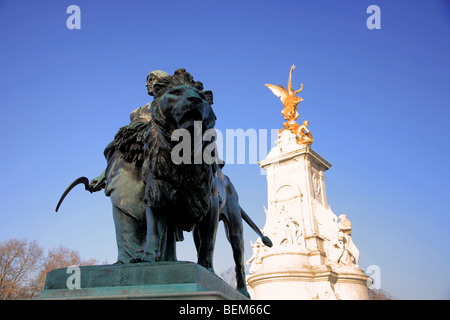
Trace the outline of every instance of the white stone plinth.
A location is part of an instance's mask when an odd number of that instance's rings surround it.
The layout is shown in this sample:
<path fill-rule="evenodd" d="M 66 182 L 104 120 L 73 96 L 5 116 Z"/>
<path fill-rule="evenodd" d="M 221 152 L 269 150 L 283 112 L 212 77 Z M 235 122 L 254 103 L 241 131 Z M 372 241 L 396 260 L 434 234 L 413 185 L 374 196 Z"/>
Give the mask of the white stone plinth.
<path fill-rule="evenodd" d="M 261 300 L 363 300 L 368 300 L 367 277 L 361 269 L 355 269 L 351 271 L 339 272 L 325 265 L 314 267 L 304 267 L 292 265 L 291 267 L 285 267 L 261 269 L 256 273 L 248 276 L 248 284 L 252 289 L 251 293 L 252 299 Z"/>

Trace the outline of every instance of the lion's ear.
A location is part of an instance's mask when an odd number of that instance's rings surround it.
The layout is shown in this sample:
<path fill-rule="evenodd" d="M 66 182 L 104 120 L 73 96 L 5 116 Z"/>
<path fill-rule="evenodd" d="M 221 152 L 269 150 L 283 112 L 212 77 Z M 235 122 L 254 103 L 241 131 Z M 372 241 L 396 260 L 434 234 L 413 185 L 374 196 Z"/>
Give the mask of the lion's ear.
<path fill-rule="evenodd" d="M 204 95 L 205 93 L 206 99 L 212 106 L 213 102 L 213 94 L 211 90 L 207 90 L 203 91 Z"/>

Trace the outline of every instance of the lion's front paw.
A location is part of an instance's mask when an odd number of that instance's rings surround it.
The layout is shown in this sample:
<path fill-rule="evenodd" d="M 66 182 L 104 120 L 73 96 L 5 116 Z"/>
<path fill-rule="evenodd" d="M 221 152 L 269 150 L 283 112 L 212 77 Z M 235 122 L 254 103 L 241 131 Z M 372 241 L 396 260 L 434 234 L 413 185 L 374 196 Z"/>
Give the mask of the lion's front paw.
<path fill-rule="evenodd" d="M 157 260 L 156 255 L 145 251 L 141 251 L 134 254 L 133 255 L 130 260 L 130 263 L 151 262 L 157 262 Z"/>
<path fill-rule="evenodd" d="M 130 259 L 130 263 L 134 263 L 149 262 L 155 262 L 153 261 L 149 261 L 149 260 L 146 254 L 142 251 L 138 252 L 136 252 Z"/>

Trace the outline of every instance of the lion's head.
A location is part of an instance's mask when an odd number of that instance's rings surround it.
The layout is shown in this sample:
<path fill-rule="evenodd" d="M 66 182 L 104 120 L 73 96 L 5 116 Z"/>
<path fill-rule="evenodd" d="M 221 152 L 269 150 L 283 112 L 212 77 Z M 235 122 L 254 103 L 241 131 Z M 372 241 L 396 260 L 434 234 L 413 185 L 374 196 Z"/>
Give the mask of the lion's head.
<path fill-rule="evenodd" d="M 191 130 L 195 121 L 201 121 L 203 131 L 214 127 L 216 118 L 213 110 L 211 106 L 213 102 L 212 92 L 208 90 L 204 91 L 202 83 L 198 81 L 194 82 L 192 76 L 183 69 L 178 69 L 173 76 L 164 78 L 154 84 L 153 91 L 155 98 L 152 104 L 151 116 L 161 129 L 168 133 L 172 132 L 177 129 L 184 129 Z"/>

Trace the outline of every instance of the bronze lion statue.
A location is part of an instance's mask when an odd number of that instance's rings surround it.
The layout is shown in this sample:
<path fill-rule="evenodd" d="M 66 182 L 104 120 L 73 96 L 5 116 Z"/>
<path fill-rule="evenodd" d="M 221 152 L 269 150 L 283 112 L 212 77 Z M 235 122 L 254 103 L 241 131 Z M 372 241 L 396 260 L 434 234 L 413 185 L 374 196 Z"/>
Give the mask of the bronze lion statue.
<path fill-rule="evenodd" d="M 149 74 L 147 81 L 148 94 L 154 96 L 153 102 L 132 112 L 129 125 L 120 128 L 114 139 L 105 149 L 105 154 L 108 164 L 104 172 L 88 184 L 85 177 L 78 178 L 66 191 L 61 199 L 56 211 L 67 193 L 77 183 L 82 180 L 86 185 L 86 189 L 93 192 L 103 189 L 112 202 L 118 252 L 117 264 L 145 262 L 176 261 L 176 241 L 183 241 L 183 232 L 193 231 L 193 235 L 198 257 L 197 263 L 213 272 L 213 255 L 216 236 L 219 220 L 224 222 L 227 237 L 231 245 L 235 263 L 237 290 L 249 297 L 245 282 L 243 230 L 242 220 L 246 221 L 268 247 L 272 245 L 270 239 L 263 236 L 260 230 L 240 207 L 237 193 L 229 178 L 222 171 L 223 164 L 219 163 L 214 147 L 215 143 L 214 139 L 203 139 L 207 132 L 213 132 L 216 119 L 212 106 L 213 96 L 211 91 L 203 89 L 203 84 L 196 80 L 184 69 L 178 69 L 172 76 L 162 71 L 155 71 Z M 182 161 L 180 161 L 179 132 L 184 133 L 182 142 L 190 147 L 183 149 Z"/>

